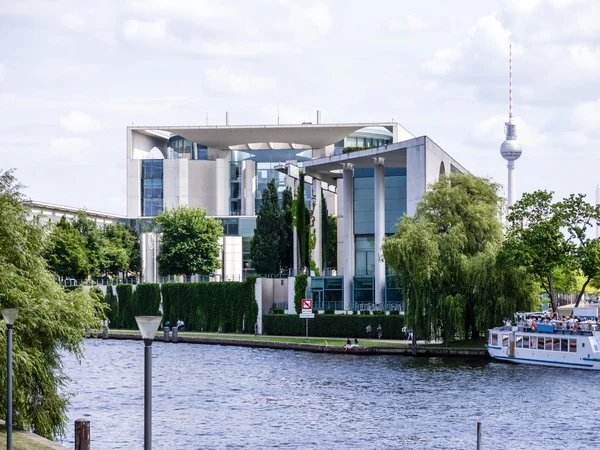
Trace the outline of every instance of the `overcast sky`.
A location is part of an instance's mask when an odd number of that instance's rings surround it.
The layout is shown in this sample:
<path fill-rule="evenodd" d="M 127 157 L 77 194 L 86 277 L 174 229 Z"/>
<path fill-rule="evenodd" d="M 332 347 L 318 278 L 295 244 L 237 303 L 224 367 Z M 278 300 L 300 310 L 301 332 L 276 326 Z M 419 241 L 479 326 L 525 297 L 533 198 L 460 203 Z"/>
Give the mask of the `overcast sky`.
<path fill-rule="evenodd" d="M 507 169 L 498 149 L 504 139 L 503 124 L 508 115 L 508 45 L 513 44 L 513 102 L 523 154 L 516 164 L 516 195 L 539 189 L 554 190 L 558 199 L 579 191 L 595 202 L 595 189 L 600 177 L 600 152 L 596 147 L 600 133 L 600 4 L 597 0 L 390 0 L 251 0 L 91 0 L 1 0 L 0 5 L 0 169 L 15 168 L 31 199 L 121 214 L 125 214 L 125 130 L 128 125 L 205 125 L 224 124 L 225 111 L 230 111 L 232 124 L 274 124 L 279 108 L 281 124 L 315 120 L 316 110 L 321 108 L 324 123 L 398 121 L 416 136 L 427 135 L 472 172 L 505 184 Z"/>

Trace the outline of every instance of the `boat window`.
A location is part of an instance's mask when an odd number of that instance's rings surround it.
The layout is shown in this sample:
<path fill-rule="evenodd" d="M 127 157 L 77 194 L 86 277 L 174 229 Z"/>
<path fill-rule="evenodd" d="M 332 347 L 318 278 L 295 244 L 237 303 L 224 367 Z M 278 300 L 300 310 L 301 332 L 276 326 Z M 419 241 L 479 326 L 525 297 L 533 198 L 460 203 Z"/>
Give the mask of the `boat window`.
<path fill-rule="evenodd" d="M 490 336 L 492 336 L 491 345 L 496 346 L 498 345 L 498 334 L 494 333 Z"/>
<path fill-rule="evenodd" d="M 508 347 L 509 335 L 502 334 L 502 347 Z"/>
<path fill-rule="evenodd" d="M 546 337 L 545 340 L 545 348 L 543 348 L 547 351 L 552 351 L 552 338 L 548 337 Z"/>
<path fill-rule="evenodd" d="M 569 352 L 577 352 L 577 340 L 575 339 L 569 339 Z"/>
<path fill-rule="evenodd" d="M 552 350 L 555 351 L 560 351 L 560 338 L 554 337 L 553 340 L 553 345 Z"/>
<path fill-rule="evenodd" d="M 530 349 L 537 349 L 538 342 L 538 338 L 534 336 L 531 336 L 530 339 Z"/>
<path fill-rule="evenodd" d="M 529 347 L 529 336 L 522 336 L 523 342 L 523 343 L 522 347 L 528 349 Z"/>
<path fill-rule="evenodd" d="M 518 348 L 522 348 L 523 346 L 523 336 L 519 335 L 517 335 L 516 338 L 516 347 Z"/>
<path fill-rule="evenodd" d="M 564 352 L 568 352 L 568 339 L 561 339 L 561 351 Z"/>
<path fill-rule="evenodd" d="M 537 345 L 538 350 L 544 350 L 544 337 L 538 337 L 538 347 Z"/>
<path fill-rule="evenodd" d="M 598 353 L 600 350 L 599 345 L 598 347 L 598 342 L 595 337 L 591 337 L 590 340 L 591 345 L 593 349 L 593 352 Z"/>

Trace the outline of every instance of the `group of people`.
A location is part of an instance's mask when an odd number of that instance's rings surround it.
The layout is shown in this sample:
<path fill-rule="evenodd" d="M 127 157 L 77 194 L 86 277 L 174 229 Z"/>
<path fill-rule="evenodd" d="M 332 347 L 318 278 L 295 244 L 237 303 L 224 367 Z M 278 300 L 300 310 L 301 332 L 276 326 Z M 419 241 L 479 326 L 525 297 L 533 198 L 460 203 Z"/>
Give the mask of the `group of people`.
<path fill-rule="evenodd" d="M 185 327 L 184 321 L 180 320 L 179 319 L 176 323 L 177 331 L 184 331 Z M 167 320 L 165 324 L 166 327 L 170 327 L 171 324 L 169 320 Z"/>
<path fill-rule="evenodd" d="M 368 340 L 370 340 L 371 339 L 372 331 L 373 330 L 371 324 L 368 324 L 366 328 L 366 335 Z M 378 340 L 379 339 L 381 339 L 383 334 L 383 332 L 381 324 L 379 324 L 376 331 L 377 331 Z"/>
<path fill-rule="evenodd" d="M 346 352 L 349 348 L 350 349 L 358 347 L 358 339 L 356 338 L 354 339 L 354 343 L 351 343 L 351 341 L 349 337 L 347 339 L 346 346 L 345 344 L 344 349 Z"/>
<path fill-rule="evenodd" d="M 598 317 L 593 318 L 585 318 L 570 316 L 559 318 L 549 318 L 531 317 L 525 319 L 525 327 L 530 329 L 532 331 L 536 331 L 540 324 L 548 325 L 552 325 L 555 330 L 567 330 L 580 331 L 578 330 L 594 331 L 600 329 L 600 324 L 598 321 Z"/>

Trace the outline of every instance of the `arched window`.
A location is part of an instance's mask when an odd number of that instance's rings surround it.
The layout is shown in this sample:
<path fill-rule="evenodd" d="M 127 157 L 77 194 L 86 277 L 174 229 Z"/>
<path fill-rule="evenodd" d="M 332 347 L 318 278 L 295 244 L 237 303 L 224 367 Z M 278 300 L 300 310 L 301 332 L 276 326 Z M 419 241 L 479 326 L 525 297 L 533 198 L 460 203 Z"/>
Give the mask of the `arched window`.
<path fill-rule="evenodd" d="M 440 165 L 440 167 L 439 174 L 441 178 L 441 176 L 446 174 L 444 162 L 442 161 Z"/>

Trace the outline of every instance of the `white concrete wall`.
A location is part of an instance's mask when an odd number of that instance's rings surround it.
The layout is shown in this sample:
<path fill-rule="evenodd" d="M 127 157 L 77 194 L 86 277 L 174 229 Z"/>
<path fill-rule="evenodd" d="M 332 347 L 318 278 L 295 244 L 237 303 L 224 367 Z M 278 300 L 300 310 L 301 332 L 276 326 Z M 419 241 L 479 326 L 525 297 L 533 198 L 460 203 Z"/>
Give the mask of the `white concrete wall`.
<path fill-rule="evenodd" d="M 128 129 L 127 150 L 127 158 L 129 159 L 137 157 L 141 159 L 155 147 L 159 149 L 163 155 L 163 157 L 167 157 L 167 148 L 168 140 L 157 136 L 151 136 L 137 132 L 137 131 Z"/>
<path fill-rule="evenodd" d="M 294 286 L 295 288 L 295 277 L 290 277 L 288 278 L 287 287 L 287 298 L 288 306 L 285 312 L 287 314 L 296 314 L 294 301 L 295 293 Z"/>
<path fill-rule="evenodd" d="M 218 210 L 217 205 L 217 198 L 215 192 L 217 181 L 217 162 L 206 160 L 189 160 L 188 165 L 188 206 L 204 207 L 207 211 L 208 215 L 215 216 Z"/>
<path fill-rule="evenodd" d="M 407 214 L 411 216 L 415 214 L 417 205 L 426 189 L 426 180 L 425 161 L 426 157 L 425 142 L 425 137 L 420 137 L 407 142 Z"/>
<path fill-rule="evenodd" d="M 241 162 L 241 181 L 242 213 L 244 215 L 255 215 L 256 184 L 256 161 L 248 160 Z"/>
<path fill-rule="evenodd" d="M 262 306 L 263 314 L 268 314 L 272 307 L 274 302 L 273 301 L 274 296 L 273 292 L 274 284 L 274 279 L 266 278 L 262 278 Z"/>
<path fill-rule="evenodd" d="M 215 206 L 216 210 L 214 215 L 221 216 L 229 215 L 229 160 L 221 159 L 217 159 L 215 168 L 216 170 L 216 174 L 214 190 L 210 194 L 215 198 L 216 202 Z"/>
<path fill-rule="evenodd" d="M 222 260 L 224 265 L 223 270 L 224 281 L 242 281 L 242 237 L 238 236 L 225 236 L 223 239 L 223 256 Z"/>
<path fill-rule="evenodd" d="M 444 170 L 446 174 L 451 174 L 451 167 L 454 166 L 460 171 L 464 173 L 468 172 L 455 160 L 432 140 L 426 137 L 426 152 L 425 156 L 426 172 L 426 185 L 430 185 L 438 181 L 440 173 L 440 168 L 442 161 L 444 164 Z"/>
<path fill-rule="evenodd" d="M 189 177 L 189 159 L 170 159 L 163 162 L 163 204 L 165 209 L 188 205 L 189 195 L 188 177 Z"/>
<path fill-rule="evenodd" d="M 127 217 L 132 218 L 137 218 L 141 216 L 141 160 L 127 159 L 127 178 L 126 182 L 127 198 Z"/>
<path fill-rule="evenodd" d="M 258 328 L 258 333 L 261 334 L 263 333 L 263 327 L 262 318 L 263 314 L 262 299 L 262 288 L 263 278 L 257 278 L 255 286 L 255 299 L 257 303 L 258 309 L 258 316 L 257 320 Z"/>
<path fill-rule="evenodd" d="M 142 233 L 140 237 L 141 246 L 142 282 L 158 282 L 158 276 L 156 258 L 158 254 L 159 239 L 159 235 L 155 233 Z"/>

